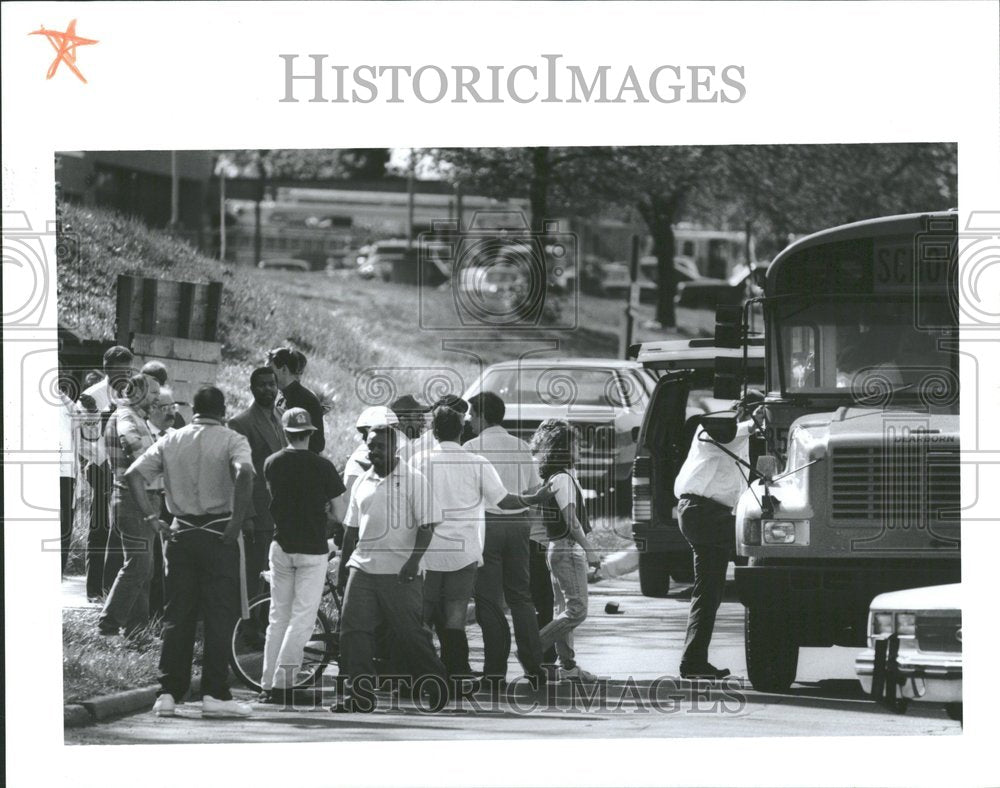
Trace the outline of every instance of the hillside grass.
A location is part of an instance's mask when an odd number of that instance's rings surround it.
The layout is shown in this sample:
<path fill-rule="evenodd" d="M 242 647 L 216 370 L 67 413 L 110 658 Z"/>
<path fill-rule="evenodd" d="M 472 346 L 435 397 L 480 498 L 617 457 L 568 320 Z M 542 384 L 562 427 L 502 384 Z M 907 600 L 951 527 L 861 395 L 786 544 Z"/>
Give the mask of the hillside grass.
<path fill-rule="evenodd" d="M 58 266 L 59 323 L 86 339 L 110 340 L 114 338 L 116 278 L 121 274 L 197 282 L 220 281 L 224 284 L 219 332 L 223 355 L 217 382 L 225 394 L 230 415 L 250 404 L 248 382 L 251 369 L 264 363 L 267 350 L 284 345 L 299 348 L 309 359 L 303 382 L 333 403 L 326 420 L 328 456 L 341 466 L 354 447 L 356 415 L 368 404 L 383 404 L 406 392 L 425 402 L 450 391 L 460 393 L 479 373 L 483 366 L 541 347 L 545 356 L 617 356 L 617 329 L 623 305 L 603 299 L 581 297 L 574 330 L 509 331 L 499 328 L 482 331 L 420 329 L 421 320 L 455 311 L 450 291 L 363 280 L 349 271 L 302 273 L 259 270 L 209 259 L 184 242 L 107 210 L 62 204 L 59 210 L 63 240 L 79 252 Z M 565 316 L 572 316 L 569 304 L 558 304 Z"/>

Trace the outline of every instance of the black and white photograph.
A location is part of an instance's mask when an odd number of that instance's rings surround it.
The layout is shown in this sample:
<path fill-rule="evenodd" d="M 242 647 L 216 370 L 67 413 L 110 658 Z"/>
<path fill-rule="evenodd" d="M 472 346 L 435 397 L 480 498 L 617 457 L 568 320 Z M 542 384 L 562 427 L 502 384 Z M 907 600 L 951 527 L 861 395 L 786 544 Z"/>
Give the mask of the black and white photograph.
<path fill-rule="evenodd" d="M 57 161 L 60 365 L 54 389 L 65 409 L 73 454 L 62 481 L 64 701 L 82 721 L 100 697 L 129 697 L 133 714 L 94 726 L 67 727 L 68 743 L 422 739 L 468 737 L 754 735 L 765 718 L 770 735 L 960 734 L 963 709 L 956 242 L 956 144 L 922 144 L 59 152 Z"/>
<path fill-rule="evenodd" d="M 540 2 L 18 2 L 2 2 L 4 463 L 3 513 L 5 785 L 276 785 L 994 785 L 992 698 L 1000 478 L 1000 203 L 1000 8 L 987 0 Z"/>

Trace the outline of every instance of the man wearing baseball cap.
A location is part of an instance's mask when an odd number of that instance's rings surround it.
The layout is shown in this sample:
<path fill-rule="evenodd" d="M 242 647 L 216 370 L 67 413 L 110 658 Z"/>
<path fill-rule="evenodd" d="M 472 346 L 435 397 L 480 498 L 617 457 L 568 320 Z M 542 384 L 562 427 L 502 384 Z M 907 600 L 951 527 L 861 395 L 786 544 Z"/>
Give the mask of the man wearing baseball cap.
<path fill-rule="evenodd" d="M 293 407 L 282 414 L 282 426 L 289 446 L 271 455 L 264 463 L 264 475 L 271 498 L 270 510 L 276 527 L 269 555 L 272 576 L 269 621 L 266 635 L 261 682 L 262 689 L 261 702 L 287 704 L 302 660 L 303 650 L 312 633 L 316 615 L 322 596 L 328 561 L 326 506 L 328 502 L 341 496 L 345 490 L 341 477 L 329 460 L 309 450 L 310 439 L 316 429 L 306 409 Z"/>

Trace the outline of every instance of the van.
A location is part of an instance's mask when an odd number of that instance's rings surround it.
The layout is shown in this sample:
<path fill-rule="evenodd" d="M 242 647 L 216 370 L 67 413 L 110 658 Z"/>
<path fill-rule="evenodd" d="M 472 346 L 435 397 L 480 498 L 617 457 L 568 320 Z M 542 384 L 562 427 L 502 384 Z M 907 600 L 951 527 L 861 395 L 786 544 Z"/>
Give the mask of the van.
<path fill-rule="evenodd" d="M 640 590 L 644 596 L 662 598 L 669 594 L 671 579 L 679 583 L 693 582 L 692 553 L 678 526 L 673 483 L 685 459 L 702 415 L 728 409 L 733 401 L 716 399 L 712 391 L 716 360 L 721 357 L 743 359 L 744 349 L 716 348 L 714 339 L 646 342 L 630 349 L 630 356 L 660 377 L 649 400 L 639 432 L 632 474 L 632 531 L 639 555 Z M 750 338 L 746 353 L 747 379 L 751 387 L 761 387 L 764 379 L 764 343 L 762 338 Z"/>

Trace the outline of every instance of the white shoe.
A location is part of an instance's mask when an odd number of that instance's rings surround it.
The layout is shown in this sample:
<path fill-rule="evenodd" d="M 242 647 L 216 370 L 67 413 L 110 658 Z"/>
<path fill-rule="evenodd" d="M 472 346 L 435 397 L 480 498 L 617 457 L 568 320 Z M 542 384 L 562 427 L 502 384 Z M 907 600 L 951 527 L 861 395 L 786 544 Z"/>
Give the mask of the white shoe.
<path fill-rule="evenodd" d="M 568 670 L 564 669 L 560 670 L 560 679 L 566 681 L 572 681 L 590 683 L 594 683 L 598 681 L 598 677 L 596 675 L 584 670 L 578 666 Z"/>
<path fill-rule="evenodd" d="M 176 706 L 174 697 L 169 692 L 158 696 L 154 702 L 153 711 L 155 715 L 160 717 L 169 716 L 174 716 Z"/>
<path fill-rule="evenodd" d="M 202 702 L 202 717 L 249 717 L 252 713 L 252 708 L 250 704 L 239 702 L 235 700 L 220 700 L 211 696 L 205 695 Z"/>

